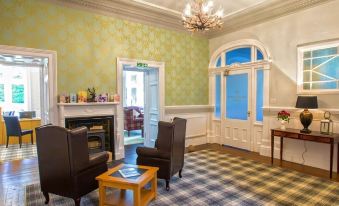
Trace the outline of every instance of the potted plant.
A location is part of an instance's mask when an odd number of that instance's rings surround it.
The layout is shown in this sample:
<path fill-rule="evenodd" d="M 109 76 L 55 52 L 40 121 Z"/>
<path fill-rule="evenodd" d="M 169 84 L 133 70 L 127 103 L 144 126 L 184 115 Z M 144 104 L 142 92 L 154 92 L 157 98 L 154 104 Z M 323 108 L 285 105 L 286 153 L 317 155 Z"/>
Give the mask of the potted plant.
<path fill-rule="evenodd" d="M 289 122 L 290 117 L 290 113 L 284 110 L 283 110 L 279 112 L 278 115 L 278 120 L 280 120 L 281 124 L 281 125 L 280 129 L 285 130 L 286 128 L 286 123 Z"/>

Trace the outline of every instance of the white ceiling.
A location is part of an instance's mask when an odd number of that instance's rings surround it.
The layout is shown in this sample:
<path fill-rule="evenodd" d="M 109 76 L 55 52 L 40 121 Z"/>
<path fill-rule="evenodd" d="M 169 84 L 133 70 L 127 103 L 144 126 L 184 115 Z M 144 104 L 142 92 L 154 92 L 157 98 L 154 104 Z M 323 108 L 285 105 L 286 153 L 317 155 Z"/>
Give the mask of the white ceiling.
<path fill-rule="evenodd" d="M 227 16 L 232 15 L 244 10 L 249 9 L 260 4 L 272 1 L 274 0 L 213 0 L 214 4 L 215 9 L 216 8 L 223 7 L 225 16 Z M 174 13 L 181 14 L 187 3 L 191 1 L 188 0 L 133 0 L 133 1 L 158 8 L 160 9 L 164 9 L 170 11 Z"/>

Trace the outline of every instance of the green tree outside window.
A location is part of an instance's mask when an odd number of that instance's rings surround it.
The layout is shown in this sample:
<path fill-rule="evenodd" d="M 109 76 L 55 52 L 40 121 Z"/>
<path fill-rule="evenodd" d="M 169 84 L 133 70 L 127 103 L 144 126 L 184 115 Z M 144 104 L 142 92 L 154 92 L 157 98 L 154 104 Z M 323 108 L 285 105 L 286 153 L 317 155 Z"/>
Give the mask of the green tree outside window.
<path fill-rule="evenodd" d="M 12 88 L 12 103 L 24 103 L 24 85 L 20 84 L 22 85 L 14 85 L 13 83 Z"/>

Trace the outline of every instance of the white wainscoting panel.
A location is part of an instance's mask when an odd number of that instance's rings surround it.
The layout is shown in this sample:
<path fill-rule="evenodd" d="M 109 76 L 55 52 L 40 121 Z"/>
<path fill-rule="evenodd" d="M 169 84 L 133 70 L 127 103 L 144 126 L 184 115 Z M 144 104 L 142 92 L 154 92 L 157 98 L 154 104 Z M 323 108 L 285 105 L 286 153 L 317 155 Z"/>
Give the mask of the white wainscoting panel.
<path fill-rule="evenodd" d="M 211 112 L 207 111 L 210 107 L 211 106 L 201 106 L 199 107 L 201 108 L 192 110 L 192 106 L 187 105 L 189 106 L 176 106 L 175 109 L 165 107 L 165 121 L 171 121 L 174 117 L 178 117 L 182 118 L 187 119 L 186 136 L 186 146 L 192 145 L 196 145 L 205 144 L 209 142 L 208 139 L 208 131 L 210 131 L 209 127 L 210 123 L 210 118 Z"/>

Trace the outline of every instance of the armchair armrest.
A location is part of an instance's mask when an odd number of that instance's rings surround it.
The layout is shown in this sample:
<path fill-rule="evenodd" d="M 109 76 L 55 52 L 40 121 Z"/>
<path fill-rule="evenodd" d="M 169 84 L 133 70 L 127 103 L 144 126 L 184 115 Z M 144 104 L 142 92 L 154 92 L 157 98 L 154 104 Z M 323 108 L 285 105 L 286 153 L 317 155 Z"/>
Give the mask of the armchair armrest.
<path fill-rule="evenodd" d="M 104 163 L 106 164 L 107 160 L 108 160 L 109 156 L 107 152 L 98 152 L 100 153 L 95 153 L 90 155 L 89 158 L 89 167 L 90 167 Z"/>
<path fill-rule="evenodd" d="M 137 147 L 136 152 L 138 155 L 138 156 L 154 158 L 166 159 L 170 159 L 170 153 L 161 151 L 155 148 L 141 147 Z"/>

